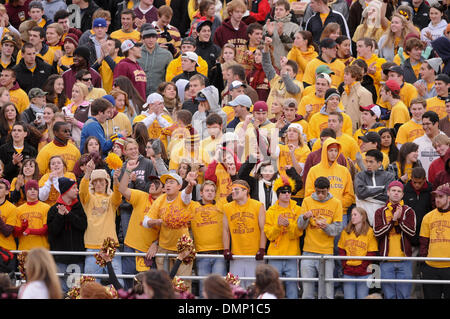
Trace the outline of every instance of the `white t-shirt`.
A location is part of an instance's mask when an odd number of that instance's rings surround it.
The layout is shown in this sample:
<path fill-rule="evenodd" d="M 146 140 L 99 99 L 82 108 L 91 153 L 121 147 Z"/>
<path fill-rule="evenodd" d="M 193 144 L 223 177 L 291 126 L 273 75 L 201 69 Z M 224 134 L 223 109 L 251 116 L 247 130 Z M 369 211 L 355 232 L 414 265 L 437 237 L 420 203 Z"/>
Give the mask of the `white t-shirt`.
<path fill-rule="evenodd" d="M 20 288 L 19 295 L 19 299 L 49 299 L 49 295 L 48 290 L 44 282 L 42 281 L 35 281 L 28 283 Z"/>
<path fill-rule="evenodd" d="M 427 178 L 428 180 L 428 170 L 431 164 L 435 159 L 439 158 L 439 155 L 435 149 L 432 144 L 432 140 L 425 134 L 424 135 L 420 137 L 415 139 L 413 142 L 418 145 L 419 145 L 418 151 L 419 155 L 418 159 L 421 161 L 422 166 L 425 170 Z M 443 134 L 445 135 L 446 134 L 439 130 L 439 134 Z"/>
<path fill-rule="evenodd" d="M 264 293 L 260 295 L 259 295 L 257 299 L 279 299 L 274 295 L 270 293 L 266 292 Z"/>

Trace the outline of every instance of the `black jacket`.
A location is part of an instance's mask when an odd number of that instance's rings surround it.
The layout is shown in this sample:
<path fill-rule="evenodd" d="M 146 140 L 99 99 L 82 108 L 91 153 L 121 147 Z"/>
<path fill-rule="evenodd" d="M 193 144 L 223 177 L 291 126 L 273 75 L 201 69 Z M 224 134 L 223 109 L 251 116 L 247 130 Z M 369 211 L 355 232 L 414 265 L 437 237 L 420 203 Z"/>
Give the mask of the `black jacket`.
<path fill-rule="evenodd" d="M 84 11 L 82 15 L 80 28 L 82 32 L 84 32 L 91 29 L 93 21 L 92 17 L 94 13 L 99 7 L 94 1 L 90 1 L 88 6 Z"/>
<path fill-rule="evenodd" d="M 53 67 L 47 63 L 39 57 L 36 57 L 36 67 L 33 73 L 30 71 L 25 64 L 24 59 L 21 59 L 17 65 L 12 68 L 16 73 L 16 79 L 21 89 L 28 93 L 30 89 L 35 87 L 42 88 L 44 84 L 50 75 L 56 73 Z"/>
<path fill-rule="evenodd" d="M 4 165 L 4 178 L 11 182 L 13 178 L 17 176 L 19 172 L 19 166 L 12 163 L 12 157 L 17 151 L 14 149 L 12 141 L 10 141 L 6 144 L 0 146 L 0 158 Z M 36 158 L 37 154 L 37 150 L 32 146 L 26 142 L 24 142 L 24 147 L 22 151 L 23 156 L 23 160 L 31 158 Z"/>
<path fill-rule="evenodd" d="M 187 11 L 189 0 L 178 0 L 176 1 L 171 1 L 170 6 L 173 11 L 173 16 L 170 24 L 176 27 L 179 31 L 182 38 L 186 36 L 190 29 L 191 20 Z"/>
<path fill-rule="evenodd" d="M 416 12 L 414 9 L 412 10 L 413 14 L 412 20 L 414 25 L 418 27 L 420 29 L 427 27 L 430 22 L 429 13 L 430 7 L 423 1 Z M 412 1 L 410 1 L 410 6 L 413 7 L 412 5 Z"/>
<path fill-rule="evenodd" d="M 402 65 L 401 64 L 404 74 L 404 81 L 410 83 L 410 84 L 414 84 L 420 77 L 420 75 L 418 79 L 416 76 L 410 61 L 410 58 L 406 59 Z"/>
<path fill-rule="evenodd" d="M 207 42 L 200 42 L 197 38 L 197 44 L 196 48 L 195 53 L 200 56 L 207 62 L 208 66 L 208 70 L 210 70 L 215 66 L 216 62 L 220 55 L 221 51 L 220 47 L 219 47 L 211 41 Z"/>
<path fill-rule="evenodd" d="M 404 186 L 404 194 L 403 198 L 404 204 L 409 206 L 414 210 L 416 217 L 416 232 L 411 242 L 412 246 L 419 246 L 419 237 L 421 224 L 424 216 L 433 209 L 432 204 L 432 193 L 431 193 L 433 189 L 432 184 L 427 181 L 422 188 L 418 194 L 414 189 L 410 181 Z"/>
<path fill-rule="evenodd" d="M 351 38 L 350 35 L 346 20 L 343 15 L 336 11 L 330 10 L 330 12 L 326 19 L 323 25 L 319 13 L 315 13 L 306 23 L 305 30 L 312 32 L 314 42 L 319 45 L 321 35 L 325 24 L 333 22 L 340 24 L 341 34 Z"/>
<path fill-rule="evenodd" d="M 87 227 L 87 218 L 80 201 L 78 200 L 71 208 L 68 214 L 63 216 L 58 213 L 58 206 L 63 204 L 57 203 L 49 209 L 47 218 L 48 234 L 48 239 L 51 251 L 85 251 L 84 238 L 84 234 Z M 54 255 L 55 262 L 67 264 L 84 262 L 85 256 L 69 255 Z"/>

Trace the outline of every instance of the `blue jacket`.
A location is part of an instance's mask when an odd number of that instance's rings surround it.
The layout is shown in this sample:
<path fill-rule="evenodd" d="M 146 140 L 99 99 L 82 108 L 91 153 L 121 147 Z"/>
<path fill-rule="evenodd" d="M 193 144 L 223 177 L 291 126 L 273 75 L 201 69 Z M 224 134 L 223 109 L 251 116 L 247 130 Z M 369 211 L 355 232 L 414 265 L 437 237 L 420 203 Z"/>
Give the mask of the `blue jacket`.
<path fill-rule="evenodd" d="M 80 151 L 83 155 L 84 146 L 86 139 L 90 136 L 95 136 L 99 140 L 100 146 L 104 156 L 112 149 L 113 143 L 110 139 L 106 139 L 105 133 L 103 128 L 96 118 L 92 117 L 88 117 L 90 118 L 85 122 L 81 134 L 80 147 Z"/>

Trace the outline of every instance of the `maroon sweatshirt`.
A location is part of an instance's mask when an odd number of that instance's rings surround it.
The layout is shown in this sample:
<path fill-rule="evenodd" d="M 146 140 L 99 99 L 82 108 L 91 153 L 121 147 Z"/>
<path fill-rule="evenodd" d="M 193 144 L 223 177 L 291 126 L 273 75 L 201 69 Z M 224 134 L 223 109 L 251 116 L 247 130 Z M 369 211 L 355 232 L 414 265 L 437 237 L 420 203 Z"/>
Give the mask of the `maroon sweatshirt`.
<path fill-rule="evenodd" d="M 146 75 L 144 71 L 138 63 L 133 61 L 128 58 L 124 58 L 117 64 L 114 70 L 113 78 L 115 79 L 119 76 L 124 76 L 130 79 L 133 85 L 139 93 L 144 100 L 146 100 Z"/>
<path fill-rule="evenodd" d="M 76 80 L 76 75 L 77 71 L 74 71 L 71 67 L 70 69 L 66 70 L 62 75 L 64 82 L 64 87 L 66 96 L 70 99 L 71 99 L 73 85 L 75 84 Z M 102 88 L 102 80 L 100 74 L 94 69 L 89 67 L 89 71 L 92 77 L 92 85 L 97 88 Z"/>
<path fill-rule="evenodd" d="M 230 21 L 230 18 L 225 19 L 222 24 L 222 25 L 217 28 L 214 34 L 213 42 L 217 45 L 222 48 L 227 43 L 231 43 L 235 45 L 237 54 L 236 55 L 236 61 L 239 62 L 242 60 L 243 54 L 247 47 L 248 38 L 247 31 L 247 25 L 241 20 L 238 30 L 235 30 Z"/>

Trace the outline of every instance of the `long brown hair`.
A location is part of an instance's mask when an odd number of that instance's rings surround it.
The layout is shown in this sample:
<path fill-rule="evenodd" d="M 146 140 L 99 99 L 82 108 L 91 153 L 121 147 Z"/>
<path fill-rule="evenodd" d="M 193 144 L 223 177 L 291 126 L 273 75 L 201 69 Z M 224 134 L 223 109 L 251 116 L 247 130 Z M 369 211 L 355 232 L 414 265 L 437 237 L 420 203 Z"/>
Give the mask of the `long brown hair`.
<path fill-rule="evenodd" d="M 27 255 L 25 263 L 26 274 L 27 278 L 27 282 L 40 281 L 44 282 L 48 290 L 49 298 L 52 299 L 61 299 L 63 295 L 60 282 L 56 274 L 57 272 L 57 268 L 55 262 L 53 258 L 47 249 L 39 247 L 30 250 Z"/>
<path fill-rule="evenodd" d="M 350 221 L 347 225 L 345 229 L 345 231 L 349 234 L 353 232 L 357 235 L 355 236 L 363 235 L 367 234 L 368 230 L 369 230 L 370 226 L 368 219 L 367 213 L 365 209 L 360 207 L 354 207 L 353 210 L 355 210 L 361 215 L 362 219 L 362 226 L 359 231 L 360 232 L 357 231 L 355 225 Z"/>
<path fill-rule="evenodd" d="M 279 299 L 284 298 L 285 294 L 284 288 L 279 278 L 279 274 L 276 268 L 268 264 L 259 264 L 255 270 L 255 274 L 256 280 L 255 278 L 256 295 L 258 296 L 264 293 L 270 293 L 274 295 Z"/>
<path fill-rule="evenodd" d="M 204 290 L 206 294 L 208 299 L 233 299 L 233 295 L 232 290 L 229 284 L 225 281 L 223 277 L 217 274 L 211 274 L 205 279 L 204 284 Z"/>

